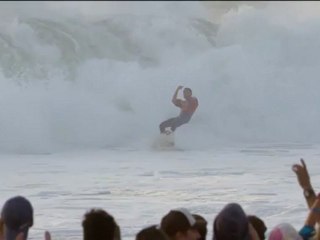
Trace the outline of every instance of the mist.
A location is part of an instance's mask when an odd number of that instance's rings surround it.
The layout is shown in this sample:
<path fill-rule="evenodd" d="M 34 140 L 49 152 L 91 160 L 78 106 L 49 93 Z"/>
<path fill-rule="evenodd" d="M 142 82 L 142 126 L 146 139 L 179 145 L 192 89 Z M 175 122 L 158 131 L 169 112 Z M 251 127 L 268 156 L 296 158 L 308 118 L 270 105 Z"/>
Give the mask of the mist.
<path fill-rule="evenodd" d="M 319 64 L 320 20 L 316 13 L 320 5 L 315 2 L 231 3 L 215 2 L 26 2 L 21 3 L 1 2 L 0 6 L 1 28 L 0 41 L 0 84 L 1 88 L 0 127 L 0 148 L 1 152 L 38 153 L 88 148 L 132 147 L 148 149 L 159 132 L 158 125 L 167 118 L 175 116 L 180 112 L 169 102 L 177 85 L 189 86 L 199 101 L 199 107 L 189 124 L 177 129 L 175 136 L 178 145 L 186 149 L 198 149 L 209 148 L 217 144 L 280 142 L 319 142 L 320 135 L 316 129 L 320 119 L 318 86 Z"/>

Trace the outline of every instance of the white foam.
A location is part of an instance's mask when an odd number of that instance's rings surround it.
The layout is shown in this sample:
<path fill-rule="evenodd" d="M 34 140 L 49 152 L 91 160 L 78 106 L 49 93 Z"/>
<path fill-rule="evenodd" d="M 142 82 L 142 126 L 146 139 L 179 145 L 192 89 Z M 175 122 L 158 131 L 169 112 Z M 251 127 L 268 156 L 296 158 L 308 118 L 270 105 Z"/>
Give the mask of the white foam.
<path fill-rule="evenodd" d="M 161 121 L 177 115 L 179 110 L 169 103 L 176 86 L 181 84 L 192 88 L 200 103 L 199 108 L 188 126 L 184 126 L 177 130 L 177 145 L 184 148 L 201 149 L 223 142 L 240 142 L 305 141 L 318 142 L 320 138 L 317 130 L 320 119 L 318 85 L 320 22 L 316 14 L 308 13 L 308 9 L 317 8 L 317 3 L 310 4 L 296 3 L 268 4 L 262 8 L 239 6 L 222 16 L 219 27 L 208 21 L 210 14 L 200 2 L 155 3 L 82 3 L 70 13 L 74 3 L 43 3 L 34 9 L 31 3 L 18 4 L 4 2 L 0 11 L 7 11 L 3 16 L 6 23 L 1 25 L 0 45 L 1 91 L 2 107 L 0 111 L 1 120 L 0 129 L 0 151 L 27 152 L 51 152 L 73 148 L 99 148 L 103 146 L 136 146 L 146 148 L 156 134 Z M 303 10 L 298 19 L 293 17 L 300 6 Z M 93 14 L 98 7 L 100 12 Z"/>

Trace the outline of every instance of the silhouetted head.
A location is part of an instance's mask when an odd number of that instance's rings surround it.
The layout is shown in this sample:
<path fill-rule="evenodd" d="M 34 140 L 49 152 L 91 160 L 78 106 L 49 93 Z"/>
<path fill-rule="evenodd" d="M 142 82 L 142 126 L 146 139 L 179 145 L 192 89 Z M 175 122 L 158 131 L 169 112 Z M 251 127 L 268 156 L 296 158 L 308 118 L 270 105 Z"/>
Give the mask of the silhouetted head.
<path fill-rule="evenodd" d="M 117 225 L 113 217 L 103 210 L 101 209 L 92 209 L 92 210 L 86 213 L 84 217 L 84 219 L 82 223 L 83 231 L 83 239 L 86 240 L 112 240 L 119 239 L 120 230 Z"/>
<path fill-rule="evenodd" d="M 267 228 L 265 224 L 261 219 L 254 215 L 249 215 L 248 218 L 249 221 L 256 231 L 260 239 L 260 240 L 264 240 L 265 238 L 265 234 L 267 230 Z"/>
<path fill-rule="evenodd" d="M 195 227 L 196 221 L 195 219 L 188 210 L 184 208 L 179 208 L 181 209 L 176 209 L 172 210 L 162 218 L 161 223 L 161 228 L 168 236 L 171 240 L 197 240 L 201 237 L 199 233 L 196 229 Z"/>
<path fill-rule="evenodd" d="M 196 223 L 194 227 L 199 233 L 201 237 L 199 240 L 206 240 L 207 230 L 207 221 L 201 216 L 197 214 L 192 214 L 196 221 Z"/>
<path fill-rule="evenodd" d="M 21 196 L 16 196 L 6 201 L 2 209 L 1 216 L 1 222 L 4 239 L 9 240 L 15 240 L 19 233 L 23 233 L 23 239 L 28 239 L 28 234 L 29 228 L 33 227 L 33 208 L 29 200 Z"/>
<path fill-rule="evenodd" d="M 169 240 L 169 237 L 159 228 L 155 225 L 148 227 L 141 230 L 136 236 L 136 240 Z"/>
<path fill-rule="evenodd" d="M 116 222 L 115 234 L 114 236 L 114 240 L 121 240 L 121 231 L 119 226 Z"/>
<path fill-rule="evenodd" d="M 187 99 L 191 97 L 192 95 L 192 90 L 189 88 L 184 88 L 183 93 L 184 98 Z"/>
<path fill-rule="evenodd" d="M 251 240 L 249 229 L 249 221 L 245 213 L 240 205 L 236 203 L 230 203 L 225 206 L 216 217 L 214 221 L 213 228 L 213 234 L 214 232 L 213 240 Z"/>

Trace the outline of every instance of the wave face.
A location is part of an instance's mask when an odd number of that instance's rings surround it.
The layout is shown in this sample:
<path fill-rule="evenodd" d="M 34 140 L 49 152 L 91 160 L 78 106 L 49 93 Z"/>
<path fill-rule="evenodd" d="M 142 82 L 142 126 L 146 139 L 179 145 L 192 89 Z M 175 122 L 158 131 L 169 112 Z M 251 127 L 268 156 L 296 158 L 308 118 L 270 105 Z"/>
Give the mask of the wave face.
<path fill-rule="evenodd" d="M 138 146 L 146 148 L 158 133 L 158 126 L 161 121 L 178 114 L 178 110 L 169 102 L 177 84 L 190 87 L 199 100 L 200 106 L 190 123 L 177 130 L 176 137 L 178 142 L 188 148 L 209 147 L 218 142 L 264 142 L 299 141 L 318 142 L 320 138 L 317 128 L 320 121 L 319 92 L 320 21 L 318 17 L 305 15 L 295 18 L 295 9 L 302 8 L 293 2 L 290 6 L 273 4 L 260 8 L 243 5 L 226 12 L 218 23 L 211 22 L 210 8 L 199 2 L 158 2 L 154 5 L 141 2 L 129 3 L 104 3 L 104 7 L 92 4 L 89 12 L 80 4 L 75 12 L 74 2 L 64 6 L 63 11 L 55 5 L 60 3 L 42 3 L 37 9 L 23 2 L 24 8 L 16 3 L 2 2 L 3 20 L 0 26 L 0 105 L 0 151 L 5 152 L 51 152 L 70 149 Z"/>

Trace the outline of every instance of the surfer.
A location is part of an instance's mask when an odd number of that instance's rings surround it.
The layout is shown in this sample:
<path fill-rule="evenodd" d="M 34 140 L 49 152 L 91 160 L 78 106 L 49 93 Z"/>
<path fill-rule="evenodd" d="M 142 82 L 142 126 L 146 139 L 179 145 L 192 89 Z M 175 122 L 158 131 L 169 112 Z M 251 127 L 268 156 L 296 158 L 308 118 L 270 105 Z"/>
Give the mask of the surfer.
<path fill-rule="evenodd" d="M 189 122 L 193 114 L 194 113 L 198 106 L 198 102 L 197 98 L 192 96 L 192 90 L 189 88 L 184 88 L 183 93 L 183 95 L 185 100 L 177 99 L 178 94 L 179 90 L 183 89 L 183 86 L 178 86 L 173 96 L 172 101 L 173 104 L 181 109 L 179 116 L 172 118 L 169 119 L 161 123 L 159 127 L 162 134 L 166 134 L 168 135 L 173 132 L 174 132 L 176 128 L 180 126 Z M 171 130 L 171 131 L 166 130 L 169 126 Z"/>

